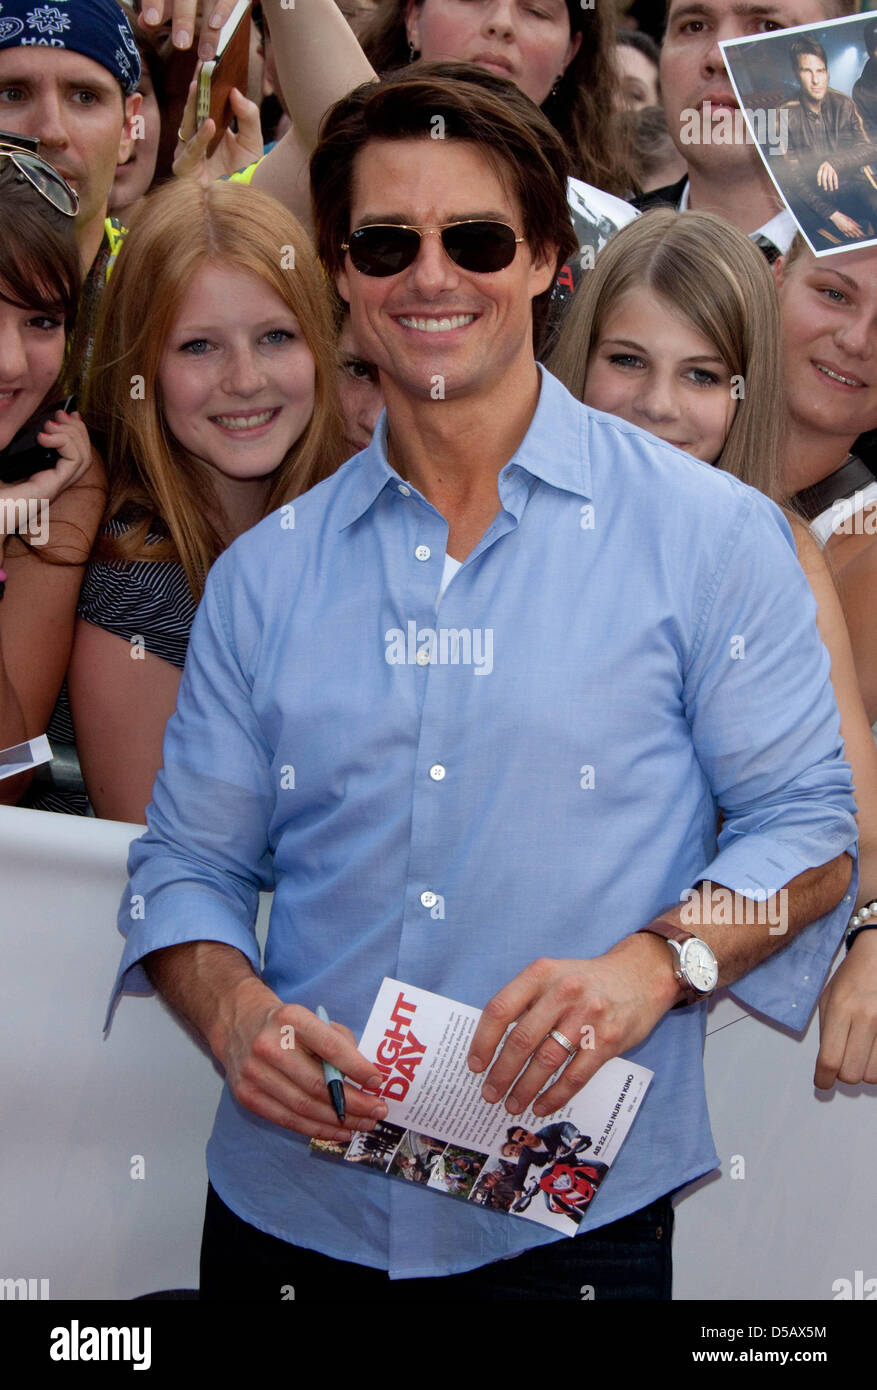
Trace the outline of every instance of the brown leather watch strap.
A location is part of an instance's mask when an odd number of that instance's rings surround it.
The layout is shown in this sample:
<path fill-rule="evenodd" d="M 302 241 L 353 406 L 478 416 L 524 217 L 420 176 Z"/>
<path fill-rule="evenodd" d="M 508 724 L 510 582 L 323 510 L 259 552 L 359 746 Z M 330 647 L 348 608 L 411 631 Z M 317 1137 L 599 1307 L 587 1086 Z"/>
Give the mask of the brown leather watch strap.
<path fill-rule="evenodd" d="M 660 918 L 638 929 L 639 932 L 654 934 L 669 941 L 673 941 L 680 947 L 687 941 L 693 938 L 694 934 L 676 924 Z M 690 985 L 683 976 L 681 968 L 681 961 L 677 960 L 674 973 L 685 997 L 672 1007 L 676 1009 L 698 1002 L 703 996 Z"/>
<path fill-rule="evenodd" d="M 652 932 L 669 940 L 673 940 L 681 945 L 686 941 L 693 938 L 694 934 L 682 927 L 665 919 L 659 918 L 639 929 L 641 931 Z"/>

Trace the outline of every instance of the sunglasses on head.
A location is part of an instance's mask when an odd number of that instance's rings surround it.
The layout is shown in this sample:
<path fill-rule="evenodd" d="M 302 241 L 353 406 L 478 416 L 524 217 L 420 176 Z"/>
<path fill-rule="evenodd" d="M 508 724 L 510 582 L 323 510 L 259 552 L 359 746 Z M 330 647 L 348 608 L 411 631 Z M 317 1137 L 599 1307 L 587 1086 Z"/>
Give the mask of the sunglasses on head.
<path fill-rule="evenodd" d="M 360 227 L 351 233 L 348 241 L 342 244 L 341 251 L 349 251 L 352 264 L 361 273 L 376 277 L 392 276 L 408 268 L 417 257 L 422 236 L 431 233 L 440 234 L 443 246 L 450 259 L 463 270 L 479 273 L 491 273 L 499 271 L 510 265 L 523 238 L 516 236 L 513 227 L 499 221 L 470 219 L 446 224 L 436 227 L 423 227 L 395 224 L 377 224 Z"/>
<path fill-rule="evenodd" d="M 61 213 L 66 216 L 75 217 L 79 208 L 78 194 L 66 182 L 51 165 L 37 155 L 0 137 L 0 158 L 11 158 L 20 178 L 27 180 L 36 191 Z"/>

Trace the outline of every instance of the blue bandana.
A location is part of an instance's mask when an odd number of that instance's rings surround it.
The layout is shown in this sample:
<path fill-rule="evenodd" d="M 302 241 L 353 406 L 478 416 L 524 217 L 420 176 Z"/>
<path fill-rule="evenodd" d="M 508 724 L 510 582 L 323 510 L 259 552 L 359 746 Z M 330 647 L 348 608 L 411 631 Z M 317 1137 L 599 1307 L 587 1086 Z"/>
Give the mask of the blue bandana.
<path fill-rule="evenodd" d="M 3 0 L 0 4 L 0 50 L 21 46 L 36 46 L 61 48 L 79 53 L 97 62 L 114 76 L 127 96 L 135 92 L 140 79 L 141 65 L 135 40 L 124 10 L 113 0 L 57 0 L 53 3 L 40 3 L 36 0 Z"/>

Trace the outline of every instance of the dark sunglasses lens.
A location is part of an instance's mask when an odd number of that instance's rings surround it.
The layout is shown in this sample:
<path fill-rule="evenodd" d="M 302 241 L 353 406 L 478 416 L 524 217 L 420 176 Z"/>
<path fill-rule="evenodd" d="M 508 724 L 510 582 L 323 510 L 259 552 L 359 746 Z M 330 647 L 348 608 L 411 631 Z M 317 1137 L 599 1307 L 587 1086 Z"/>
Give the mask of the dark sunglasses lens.
<path fill-rule="evenodd" d="M 401 227 L 381 227 L 375 226 L 358 229 L 351 234 L 349 240 L 350 257 L 354 267 L 362 273 L 372 276 L 385 277 L 397 274 L 408 267 L 416 259 L 420 238 L 418 232 Z"/>
<path fill-rule="evenodd" d="M 25 154 L 22 158 L 22 163 L 27 164 L 29 173 L 43 195 L 64 213 L 75 213 L 79 206 L 79 198 L 71 187 L 49 164 L 32 154 Z"/>
<path fill-rule="evenodd" d="M 48 200 L 61 210 L 67 212 L 75 210 L 75 200 L 72 191 L 61 177 L 41 160 L 31 156 L 24 155 L 19 157 L 19 162 L 25 165 L 34 183 Z"/>
<path fill-rule="evenodd" d="M 515 255 L 517 245 L 513 229 L 501 223 L 486 221 L 477 221 L 457 224 L 445 229 L 442 235 L 445 248 L 450 258 L 464 269 L 478 273 L 496 272 L 510 265 Z"/>
<path fill-rule="evenodd" d="M 12 158 L 20 173 L 26 176 L 34 187 L 57 209 L 67 215 L 75 215 L 78 210 L 78 196 L 55 170 L 39 157 L 13 147 L 5 146 L 0 149 L 0 153 L 5 154 Z"/>

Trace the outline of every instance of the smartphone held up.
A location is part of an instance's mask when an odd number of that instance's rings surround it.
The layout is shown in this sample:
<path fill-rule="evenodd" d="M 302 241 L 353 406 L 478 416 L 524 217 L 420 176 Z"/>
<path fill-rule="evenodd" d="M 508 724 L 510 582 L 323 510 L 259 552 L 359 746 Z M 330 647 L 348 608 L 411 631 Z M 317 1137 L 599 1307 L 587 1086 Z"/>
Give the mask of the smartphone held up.
<path fill-rule="evenodd" d="M 198 77 L 197 123 L 199 129 L 209 117 L 215 122 L 215 133 L 207 149 L 207 156 L 212 155 L 227 129 L 231 126 L 235 118 L 230 99 L 231 90 L 236 87 L 242 94 L 247 92 L 250 39 L 250 12 L 248 0 L 239 0 L 220 32 L 215 59 L 204 63 Z"/>

